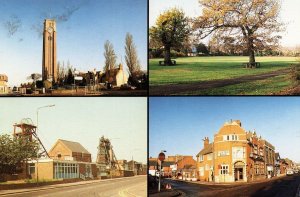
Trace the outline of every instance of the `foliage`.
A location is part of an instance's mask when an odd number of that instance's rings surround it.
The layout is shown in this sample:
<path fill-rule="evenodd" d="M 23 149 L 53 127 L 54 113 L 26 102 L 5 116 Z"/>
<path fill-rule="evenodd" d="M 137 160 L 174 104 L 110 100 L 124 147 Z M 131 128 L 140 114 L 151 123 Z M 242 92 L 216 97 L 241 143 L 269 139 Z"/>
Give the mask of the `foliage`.
<path fill-rule="evenodd" d="M 69 85 L 74 84 L 74 79 L 73 68 L 71 67 L 68 68 L 68 73 L 66 77 L 66 83 Z"/>
<path fill-rule="evenodd" d="M 117 58 L 112 44 L 107 40 L 104 45 L 104 50 L 105 50 L 104 54 L 105 60 L 104 72 L 107 72 L 115 68 L 116 66 L 116 58 Z"/>
<path fill-rule="evenodd" d="M 62 66 L 61 64 L 58 60 L 57 67 L 57 81 L 59 85 L 63 85 L 66 74 L 66 70 L 64 62 L 63 62 Z M 68 62 L 69 64 L 69 61 Z"/>
<path fill-rule="evenodd" d="M 292 64 L 290 67 L 290 72 L 289 79 L 290 79 L 293 86 L 293 87 L 297 87 L 300 83 L 300 65 L 298 64 Z"/>
<path fill-rule="evenodd" d="M 199 1 L 203 8 L 203 13 L 194 24 L 194 28 L 198 30 L 201 38 L 205 37 L 212 33 L 215 33 L 224 37 L 230 37 L 235 39 L 235 45 L 243 46 L 248 52 L 250 64 L 254 64 L 255 60 L 254 51 L 261 49 L 268 49 L 278 47 L 278 41 L 282 37 L 276 34 L 284 29 L 282 23 L 278 22 L 278 18 L 280 10 L 280 5 L 279 0 L 220 0 L 216 1 L 206 0 L 201 0 Z"/>
<path fill-rule="evenodd" d="M 36 81 L 42 78 L 42 75 L 38 73 L 32 73 L 31 75 L 27 77 L 27 79 L 31 80 L 29 79 L 33 80 L 33 82 L 31 86 L 31 89 L 34 90 L 36 86 Z"/>
<path fill-rule="evenodd" d="M 7 135 L 0 135 L 0 153 L 1 151 L 0 158 L 0 174 L 7 173 L 13 173 L 17 172 L 18 168 L 17 168 L 21 163 L 23 161 L 29 158 L 36 158 L 39 148 L 39 144 L 35 141 L 30 142 L 28 138 L 29 137 L 17 137 L 19 138 L 12 137 L 6 134 Z"/>
<path fill-rule="evenodd" d="M 196 47 L 197 53 L 201 53 L 207 55 L 209 54 L 209 51 L 206 45 L 202 43 L 200 43 L 196 45 Z"/>
<path fill-rule="evenodd" d="M 164 12 L 158 17 L 156 21 L 156 25 L 151 27 L 149 31 L 150 41 L 150 43 L 158 48 L 164 47 L 165 53 L 165 64 L 168 65 L 172 64 L 171 62 L 170 51 L 172 47 L 179 48 L 184 45 L 185 40 L 186 42 L 190 33 L 190 32 L 188 24 L 188 19 L 185 15 L 183 11 L 176 8 L 172 8 Z"/>
<path fill-rule="evenodd" d="M 129 71 L 129 75 L 133 77 L 138 73 L 140 72 L 140 63 L 138 59 L 136 48 L 135 44 L 134 44 L 132 35 L 128 33 L 127 33 L 125 41 L 125 60 Z"/>

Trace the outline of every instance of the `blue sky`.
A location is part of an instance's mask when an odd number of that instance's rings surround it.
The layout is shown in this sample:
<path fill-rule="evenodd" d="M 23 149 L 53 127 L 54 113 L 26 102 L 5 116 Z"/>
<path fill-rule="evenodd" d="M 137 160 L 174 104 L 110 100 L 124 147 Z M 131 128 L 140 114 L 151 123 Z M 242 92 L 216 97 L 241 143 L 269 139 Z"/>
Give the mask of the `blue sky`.
<path fill-rule="evenodd" d="M 300 123 L 299 119 L 300 115 L 300 97 L 151 97 L 149 105 L 149 156 L 156 157 L 161 150 L 167 150 L 166 155 L 182 154 L 195 156 L 203 147 L 203 140 L 205 136 L 212 140 L 214 134 L 216 134 L 225 122 L 238 119 L 242 121 L 242 127 L 246 130 L 256 130 L 257 134 L 260 135 L 275 146 L 276 151 L 280 153 L 281 157 L 287 157 L 297 162 L 300 162 Z"/>
<path fill-rule="evenodd" d="M 292 47 L 300 46 L 300 42 L 298 38 L 300 34 L 300 11 L 299 13 L 300 1 L 298 0 L 281 0 L 282 3 L 281 8 L 280 20 L 286 24 L 286 31 L 281 34 L 283 37 L 281 43 L 283 46 Z M 196 17 L 200 15 L 202 10 L 201 6 L 198 2 L 198 0 L 163 0 L 165 1 L 159 0 L 149 0 L 149 25 L 151 26 L 155 25 L 156 18 L 164 11 L 170 8 L 176 7 L 183 9 L 186 15 L 190 17 Z M 204 42 L 205 42 L 209 39 L 205 39 Z"/>
<path fill-rule="evenodd" d="M 36 125 L 37 115 L 37 108 L 42 106 L 54 104 L 56 106 L 49 108 L 43 108 L 39 110 L 39 128 L 38 135 L 48 151 L 55 143 L 58 139 L 62 139 L 79 142 L 92 154 L 92 161 L 96 161 L 97 147 L 99 142 L 99 138 L 103 135 L 111 140 L 117 159 L 124 159 L 131 160 L 133 155 L 134 160 L 146 163 L 147 159 L 147 98 L 140 97 L 130 98 L 126 97 L 120 98 L 115 97 L 107 98 L 95 98 L 89 97 L 85 98 L 79 97 L 76 98 L 68 97 L 63 98 L 55 97 L 53 98 L 1 98 L 0 107 L 1 111 L 0 116 L 0 134 L 12 134 L 13 130 L 13 124 L 18 123 L 24 118 L 31 118 Z"/>
<path fill-rule="evenodd" d="M 92 69 L 102 70 L 104 65 L 104 58 L 103 54 L 105 41 L 109 40 L 114 46 L 115 51 L 118 57 L 117 63 L 122 62 L 125 64 L 124 58 L 125 54 L 124 46 L 126 33 L 131 33 L 137 48 L 138 54 L 143 70 L 147 69 L 147 0 L 124 0 L 122 1 L 114 0 L 13 0 L 0 0 L 0 73 L 4 73 L 8 75 L 9 81 L 9 85 L 18 85 L 22 82 L 26 81 L 26 77 L 35 72 L 41 73 L 42 69 L 42 38 L 37 31 L 41 29 L 45 18 L 51 18 L 59 16 L 60 20 L 57 21 L 57 61 L 68 61 L 78 69 L 83 71 L 94 70 Z M 8 22 L 14 25 L 8 26 Z"/>

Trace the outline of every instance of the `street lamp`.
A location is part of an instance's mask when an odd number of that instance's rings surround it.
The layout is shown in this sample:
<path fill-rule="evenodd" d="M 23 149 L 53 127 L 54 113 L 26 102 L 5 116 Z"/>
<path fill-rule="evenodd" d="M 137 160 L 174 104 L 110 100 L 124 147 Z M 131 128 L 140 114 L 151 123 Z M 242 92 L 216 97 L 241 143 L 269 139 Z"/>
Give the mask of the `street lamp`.
<path fill-rule="evenodd" d="M 43 108 L 54 107 L 55 106 L 53 103 L 52 105 L 48 105 L 40 107 L 38 107 L 36 111 L 37 115 L 37 126 L 36 127 L 38 132 L 38 120 L 39 110 Z M 37 174 L 37 186 L 39 181 L 38 178 L 38 163 L 39 155 L 37 152 L 37 164 L 36 168 Z"/>
<path fill-rule="evenodd" d="M 48 105 L 40 107 L 38 107 L 36 113 L 37 111 L 37 131 L 38 129 L 38 118 L 39 110 L 43 108 L 54 107 L 55 106 L 53 103 L 52 105 Z"/>

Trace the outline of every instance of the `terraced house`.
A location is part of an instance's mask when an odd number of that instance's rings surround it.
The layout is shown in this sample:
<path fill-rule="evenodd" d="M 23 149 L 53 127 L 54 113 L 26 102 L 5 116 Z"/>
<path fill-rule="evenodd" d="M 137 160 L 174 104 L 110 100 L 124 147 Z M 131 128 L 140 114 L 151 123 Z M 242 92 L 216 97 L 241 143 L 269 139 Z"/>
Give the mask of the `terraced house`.
<path fill-rule="evenodd" d="M 267 141 L 256 135 L 256 132 L 248 132 L 242 127 L 242 123 L 238 120 L 233 120 L 235 121 L 226 122 L 220 129 L 218 133 L 214 135 L 214 139 L 212 143 L 209 143 L 209 138 L 205 136 L 203 149 L 196 155 L 197 159 L 197 171 L 198 179 L 202 181 L 225 182 L 245 182 L 265 178 L 269 175 L 269 177 L 274 176 L 275 154 L 275 148 Z"/>

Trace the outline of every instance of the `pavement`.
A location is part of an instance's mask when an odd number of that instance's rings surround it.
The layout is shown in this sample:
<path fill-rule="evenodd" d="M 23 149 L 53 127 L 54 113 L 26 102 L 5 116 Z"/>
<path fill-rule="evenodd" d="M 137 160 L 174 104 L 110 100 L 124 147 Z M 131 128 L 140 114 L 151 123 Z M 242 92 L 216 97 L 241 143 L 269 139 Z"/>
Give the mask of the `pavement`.
<path fill-rule="evenodd" d="M 287 176 L 270 179 L 268 179 L 261 181 L 239 184 L 199 184 L 194 182 L 176 181 L 169 179 L 165 179 L 164 182 L 172 185 L 173 189 L 181 192 L 181 196 L 187 196 L 191 197 L 202 196 L 220 196 L 224 197 L 241 196 L 243 197 L 250 196 L 278 197 L 299 197 L 300 173 L 292 176 Z"/>
<path fill-rule="evenodd" d="M 103 180 L 99 180 L 80 182 L 63 184 L 48 186 L 44 186 L 37 188 L 10 190 L 0 191 L 0 197 L 12 197 L 10 196 L 19 197 L 34 197 L 36 196 L 43 197 L 91 197 L 98 196 L 105 197 L 147 197 L 147 176 L 138 176 Z"/>

